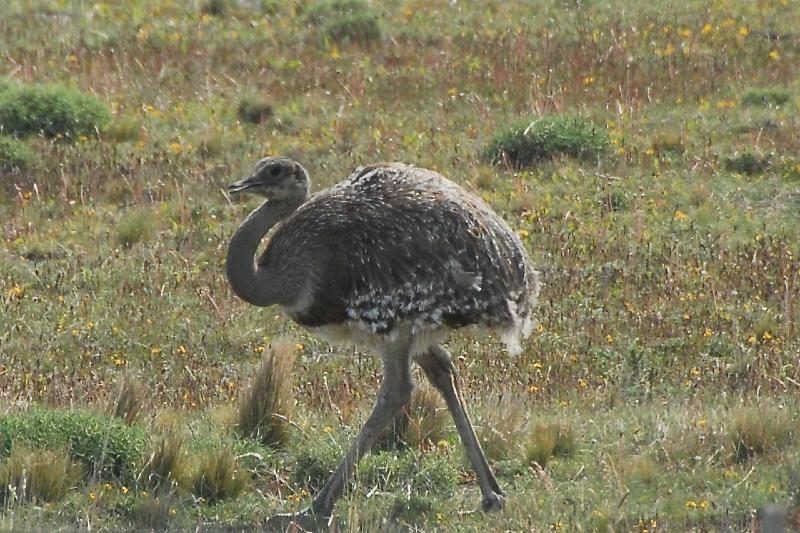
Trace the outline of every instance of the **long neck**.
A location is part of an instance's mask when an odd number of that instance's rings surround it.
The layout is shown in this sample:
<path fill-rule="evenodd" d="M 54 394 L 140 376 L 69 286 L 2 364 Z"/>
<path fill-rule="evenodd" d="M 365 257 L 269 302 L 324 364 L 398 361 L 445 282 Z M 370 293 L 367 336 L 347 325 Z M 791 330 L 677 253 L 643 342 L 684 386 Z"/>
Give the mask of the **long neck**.
<path fill-rule="evenodd" d="M 302 199 L 290 200 L 268 201 L 251 213 L 235 233 L 229 244 L 226 263 L 226 274 L 235 294 L 248 303 L 258 306 L 268 306 L 289 301 L 292 297 L 290 284 L 284 282 L 280 278 L 280 274 L 256 263 L 255 254 L 264 236 L 275 224 L 289 216 L 302 203 Z"/>

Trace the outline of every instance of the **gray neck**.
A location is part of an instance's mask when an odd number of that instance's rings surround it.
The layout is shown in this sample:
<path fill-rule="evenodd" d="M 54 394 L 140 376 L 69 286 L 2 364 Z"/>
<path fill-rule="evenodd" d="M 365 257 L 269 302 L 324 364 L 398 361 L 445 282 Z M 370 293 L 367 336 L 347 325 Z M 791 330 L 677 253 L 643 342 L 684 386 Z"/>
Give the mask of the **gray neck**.
<path fill-rule="evenodd" d="M 295 290 L 293 284 L 284 282 L 281 278 L 281 273 L 257 264 L 255 254 L 263 238 L 274 225 L 287 217 L 297 209 L 304 199 L 292 199 L 270 200 L 251 213 L 232 238 L 229 245 L 226 262 L 226 273 L 234 293 L 244 301 L 257 306 L 267 306 L 288 302 L 293 298 Z"/>

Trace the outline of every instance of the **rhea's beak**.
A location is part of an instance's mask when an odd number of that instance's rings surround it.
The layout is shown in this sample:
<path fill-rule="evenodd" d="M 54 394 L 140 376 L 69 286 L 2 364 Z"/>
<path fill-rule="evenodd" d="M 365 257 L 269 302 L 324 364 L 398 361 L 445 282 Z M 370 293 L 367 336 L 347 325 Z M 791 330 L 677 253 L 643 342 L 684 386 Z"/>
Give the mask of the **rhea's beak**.
<path fill-rule="evenodd" d="M 227 189 L 229 193 L 237 193 L 245 191 L 257 185 L 257 183 L 252 175 L 248 177 L 234 183 L 228 185 Z"/>

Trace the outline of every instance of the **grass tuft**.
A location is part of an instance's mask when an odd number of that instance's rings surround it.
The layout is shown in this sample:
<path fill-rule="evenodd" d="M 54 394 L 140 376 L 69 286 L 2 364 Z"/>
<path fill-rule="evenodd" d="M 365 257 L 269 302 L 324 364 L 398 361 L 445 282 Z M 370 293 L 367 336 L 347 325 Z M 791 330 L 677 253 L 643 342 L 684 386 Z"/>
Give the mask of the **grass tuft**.
<path fill-rule="evenodd" d="M 117 227 L 116 240 L 119 245 L 125 248 L 129 248 L 138 243 L 150 241 L 155 235 L 157 229 L 153 211 L 145 207 L 138 207 L 125 212 L 120 219 Z"/>
<path fill-rule="evenodd" d="M 244 489 L 246 482 L 245 474 L 238 470 L 234 456 L 230 450 L 224 448 L 216 450 L 210 450 L 204 453 L 200 461 L 197 469 L 192 476 L 190 482 L 191 491 L 195 497 L 200 498 L 211 504 L 238 496 Z"/>
<path fill-rule="evenodd" d="M 738 462 L 745 462 L 753 457 L 766 454 L 774 450 L 783 448 L 792 438 L 792 417 L 783 409 L 773 406 L 749 406 L 735 409 L 730 415 L 727 430 L 728 439 L 732 447 L 734 459 Z"/>
<path fill-rule="evenodd" d="M 15 446 L 8 457 L 0 466 L 0 502 L 6 505 L 17 502 L 54 502 L 60 500 L 67 492 L 81 477 L 81 468 L 70 460 L 69 456 L 65 452 L 42 449 L 29 449 L 23 446 Z"/>
<path fill-rule="evenodd" d="M 287 445 L 289 436 L 289 420 L 293 407 L 291 386 L 294 360 L 294 348 L 287 344 L 278 344 L 268 350 L 260 367 L 257 371 L 249 388 L 245 392 L 240 402 L 238 422 L 238 428 L 240 433 L 267 446 L 279 448 Z"/>
<path fill-rule="evenodd" d="M 147 458 L 139 479 L 142 484 L 153 489 L 172 489 L 180 473 L 180 467 L 181 455 L 184 442 L 184 437 L 177 430 L 168 430 L 160 439 Z"/>
<path fill-rule="evenodd" d="M 487 457 L 497 460 L 504 460 L 518 457 L 525 438 L 525 430 L 526 408 L 519 398 L 515 398 L 505 395 L 490 401 L 488 405 L 484 405 L 484 414 L 476 430 L 479 439 Z"/>
<path fill-rule="evenodd" d="M 553 457 L 566 457 L 574 454 L 577 447 L 576 439 L 572 428 L 564 423 L 554 422 L 538 422 L 531 426 L 527 440 L 524 445 L 524 453 L 525 461 L 530 465 L 537 464 L 544 469 Z"/>
<path fill-rule="evenodd" d="M 147 393 L 144 384 L 138 379 L 131 375 L 127 375 L 123 379 L 118 391 L 112 410 L 112 415 L 124 421 L 129 426 L 133 425 L 136 421 L 144 405 L 145 399 Z"/>
<path fill-rule="evenodd" d="M 563 155 L 583 159 L 596 158 L 608 148 L 610 143 L 607 133 L 590 122 L 577 117 L 549 116 L 531 120 L 527 119 L 498 130 L 484 151 L 484 159 L 493 164 L 504 163 L 519 169 L 529 167 L 539 162 Z"/>
<path fill-rule="evenodd" d="M 91 135 L 102 129 L 109 123 L 110 113 L 106 105 L 93 96 L 82 92 L 77 89 L 58 85 L 28 85 L 19 84 L 10 86 L 5 90 L 0 92 L 0 131 L 21 135 L 41 134 L 53 138 L 66 138 L 77 140 L 80 135 Z"/>
<path fill-rule="evenodd" d="M 408 447 L 422 451 L 430 448 L 446 436 L 451 417 L 437 390 L 428 385 L 415 388 L 409 405 L 396 415 L 374 447 L 380 449 L 392 449 L 400 447 Z"/>

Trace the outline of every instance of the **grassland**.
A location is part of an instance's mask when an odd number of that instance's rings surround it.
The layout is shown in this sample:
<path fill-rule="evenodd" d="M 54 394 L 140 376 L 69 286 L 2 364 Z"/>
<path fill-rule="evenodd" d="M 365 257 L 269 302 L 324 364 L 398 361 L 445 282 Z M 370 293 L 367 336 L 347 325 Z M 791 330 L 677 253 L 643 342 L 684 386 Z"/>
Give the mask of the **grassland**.
<path fill-rule="evenodd" d="M 800 339 L 800 218 L 800 8 L 791 1 L 689 0 L 678 9 L 669 2 L 458 2 L 407 0 L 373 3 L 371 12 L 357 19 L 301 2 L 5 0 L 0 18 L 0 93 L 13 83 L 65 85 L 95 96 L 111 111 L 108 125 L 73 137 L 2 133 L 0 171 L 0 435 L 25 435 L 26 447 L 0 439 L 0 479 L 3 483 L 0 529 L 248 528 L 273 512 L 302 507 L 369 412 L 380 378 L 380 364 L 371 355 L 327 346 L 288 321 L 277 309 L 253 309 L 232 296 L 222 273 L 227 240 L 253 204 L 231 200 L 222 189 L 265 154 L 290 155 L 305 164 L 317 189 L 332 185 L 360 164 L 394 159 L 438 170 L 483 197 L 519 232 L 544 278 L 537 329 L 518 357 L 510 357 L 498 342 L 465 332 L 450 339 L 476 426 L 509 498 L 502 514 L 472 513 L 480 497 L 453 427 L 412 419 L 407 446 L 388 446 L 364 460 L 352 491 L 337 507 L 340 530 L 735 531 L 754 528 L 757 510 L 775 504 L 800 523 Z M 558 115 L 582 117 L 608 136 L 609 149 L 588 158 L 557 154 L 520 167 L 484 156 L 496 133 L 513 124 Z M 240 401 L 265 356 L 273 352 L 295 357 L 287 447 L 271 447 L 236 432 Z M 106 449 L 93 442 L 77 457 L 67 421 L 115 414 L 128 422 L 102 424 L 132 457 L 133 473 L 102 468 Z M 40 489 L 19 488 L 33 470 L 42 471 Z M 419 403 L 436 415 L 430 395 Z"/>

